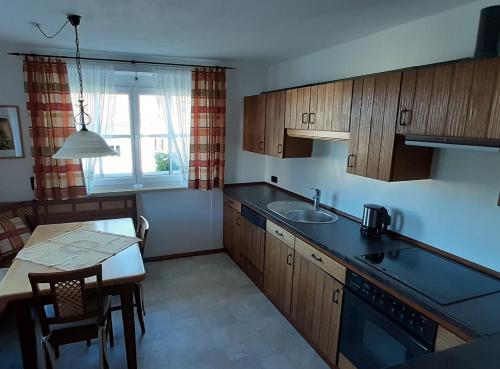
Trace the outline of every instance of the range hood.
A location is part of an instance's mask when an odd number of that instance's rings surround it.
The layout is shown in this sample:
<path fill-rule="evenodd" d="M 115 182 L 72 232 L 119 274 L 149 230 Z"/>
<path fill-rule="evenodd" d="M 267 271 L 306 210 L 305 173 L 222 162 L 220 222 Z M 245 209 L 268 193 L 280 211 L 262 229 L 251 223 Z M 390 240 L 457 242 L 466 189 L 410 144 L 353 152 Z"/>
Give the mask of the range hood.
<path fill-rule="evenodd" d="M 286 134 L 291 137 L 295 137 L 302 138 L 322 140 L 335 141 L 344 141 L 349 140 L 349 132 L 326 131 L 312 130 L 287 129 Z"/>
<path fill-rule="evenodd" d="M 411 146 L 442 148 L 460 149 L 469 150 L 489 152 L 500 152 L 500 139 L 485 139 L 453 137 L 440 137 L 434 136 L 412 135 L 405 135 L 405 144 Z"/>

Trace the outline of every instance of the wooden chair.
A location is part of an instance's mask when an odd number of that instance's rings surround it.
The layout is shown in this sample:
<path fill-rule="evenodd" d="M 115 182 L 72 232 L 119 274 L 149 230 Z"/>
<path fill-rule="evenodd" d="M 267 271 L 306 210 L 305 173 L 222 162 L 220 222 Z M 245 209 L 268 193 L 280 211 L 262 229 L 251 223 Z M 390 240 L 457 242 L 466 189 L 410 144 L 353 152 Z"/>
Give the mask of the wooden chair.
<path fill-rule="evenodd" d="M 137 315 L 141 329 L 142 334 L 145 334 L 145 326 L 144 319 L 145 313 L 143 295 L 143 283 L 137 283 L 134 287 L 134 298 Z M 146 246 L 146 242 L 149 229 L 149 223 L 144 216 L 139 216 L 138 224 L 136 230 L 136 236 L 141 239 L 139 245 L 140 251 L 142 256 L 144 256 L 144 251 Z M 120 305 L 118 306 L 113 306 L 110 310 L 115 311 L 121 310 L 122 306 Z"/>
<path fill-rule="evenodd" d="M 59 354 L 59 346 L 82 341 L 89 343 L 91 339 L 99 338 L 99 362 L 100 368 L 109 368 L 106 343 L 108 335 L 113 336 L 112 323 L 110 317 L 110 297 L 103 295 L 102 276 L 102 268 L 100 264 L 95 266 L 67 272 L 43 273 L 32 273 L 28 275 L 31 285 L 35 301 L 35 308 L 40 321 L 42 336 L 42 343 L 45 353 L 47 368 L 55 369 L 55 360 Z M 48 294 L 39 288 L 41 284 L 48 284 L 50 288 Z M 87 284 L 95 285 L 95 290 L 87 288 Z M 91 282 L 86 282 L 88 278 L 92 278 Z"/>

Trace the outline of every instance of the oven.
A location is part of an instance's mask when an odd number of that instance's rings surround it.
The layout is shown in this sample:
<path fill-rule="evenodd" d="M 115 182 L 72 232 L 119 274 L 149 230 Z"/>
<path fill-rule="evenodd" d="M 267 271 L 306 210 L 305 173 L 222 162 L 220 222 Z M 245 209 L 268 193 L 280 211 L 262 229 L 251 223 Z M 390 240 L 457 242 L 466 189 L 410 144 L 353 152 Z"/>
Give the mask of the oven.
<path fill-rule="evenodd" d="M 355 273 L 348 271 L 344 293 L 339 352 L 346 358 L 358 369 L 379 369 L 399 364 L 414 358 L 434 351 L 434 344 L 437 328 L 437 324 L 377 287 L 366 281 Z"/>

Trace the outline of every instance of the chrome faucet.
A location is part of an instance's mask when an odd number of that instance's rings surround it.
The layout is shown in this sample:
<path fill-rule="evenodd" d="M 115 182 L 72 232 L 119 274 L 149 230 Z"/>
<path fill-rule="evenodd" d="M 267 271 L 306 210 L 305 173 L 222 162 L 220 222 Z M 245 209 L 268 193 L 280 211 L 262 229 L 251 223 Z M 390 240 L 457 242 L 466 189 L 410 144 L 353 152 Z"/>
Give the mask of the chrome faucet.
<path fill-rule="evenodd" d="M 320 209 L 320 200 L 321 192 L 320 190 L 315 188 L 311 188 L 313 191 L 314 189 L 314 194 L 312 198 L 314 202 L 314 211 L 319 211 Z"/>

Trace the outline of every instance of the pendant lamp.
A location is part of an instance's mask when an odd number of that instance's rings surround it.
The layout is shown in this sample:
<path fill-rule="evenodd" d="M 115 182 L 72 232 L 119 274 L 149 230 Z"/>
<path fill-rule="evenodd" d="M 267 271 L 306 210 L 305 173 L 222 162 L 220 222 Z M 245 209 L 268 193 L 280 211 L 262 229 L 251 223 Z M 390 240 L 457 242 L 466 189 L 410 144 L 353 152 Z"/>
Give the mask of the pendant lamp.
<path fill-rule="evenodd" d="M 76 63 L 79 80 L 79 100 L 78 98 L 79 113 L 76 117 L 77 123 L 82 128 L 69 136 L 65 141 L 63 146 L 51 157 L 55 159 L 73 159 L 92 158 L 108 156 L 115 156 L 119 154 L 110 147 L 102 137 L 96 133 L 88 130 L 86 126 L 90 123 L 90 116 L 85 112 L 84 108 L 83 87 L 80 55 L 78 31 L 78 27 L 81 17 L 77 15 L 69 15 L 68 20 L 75 30 L 76 58 Z"/>

